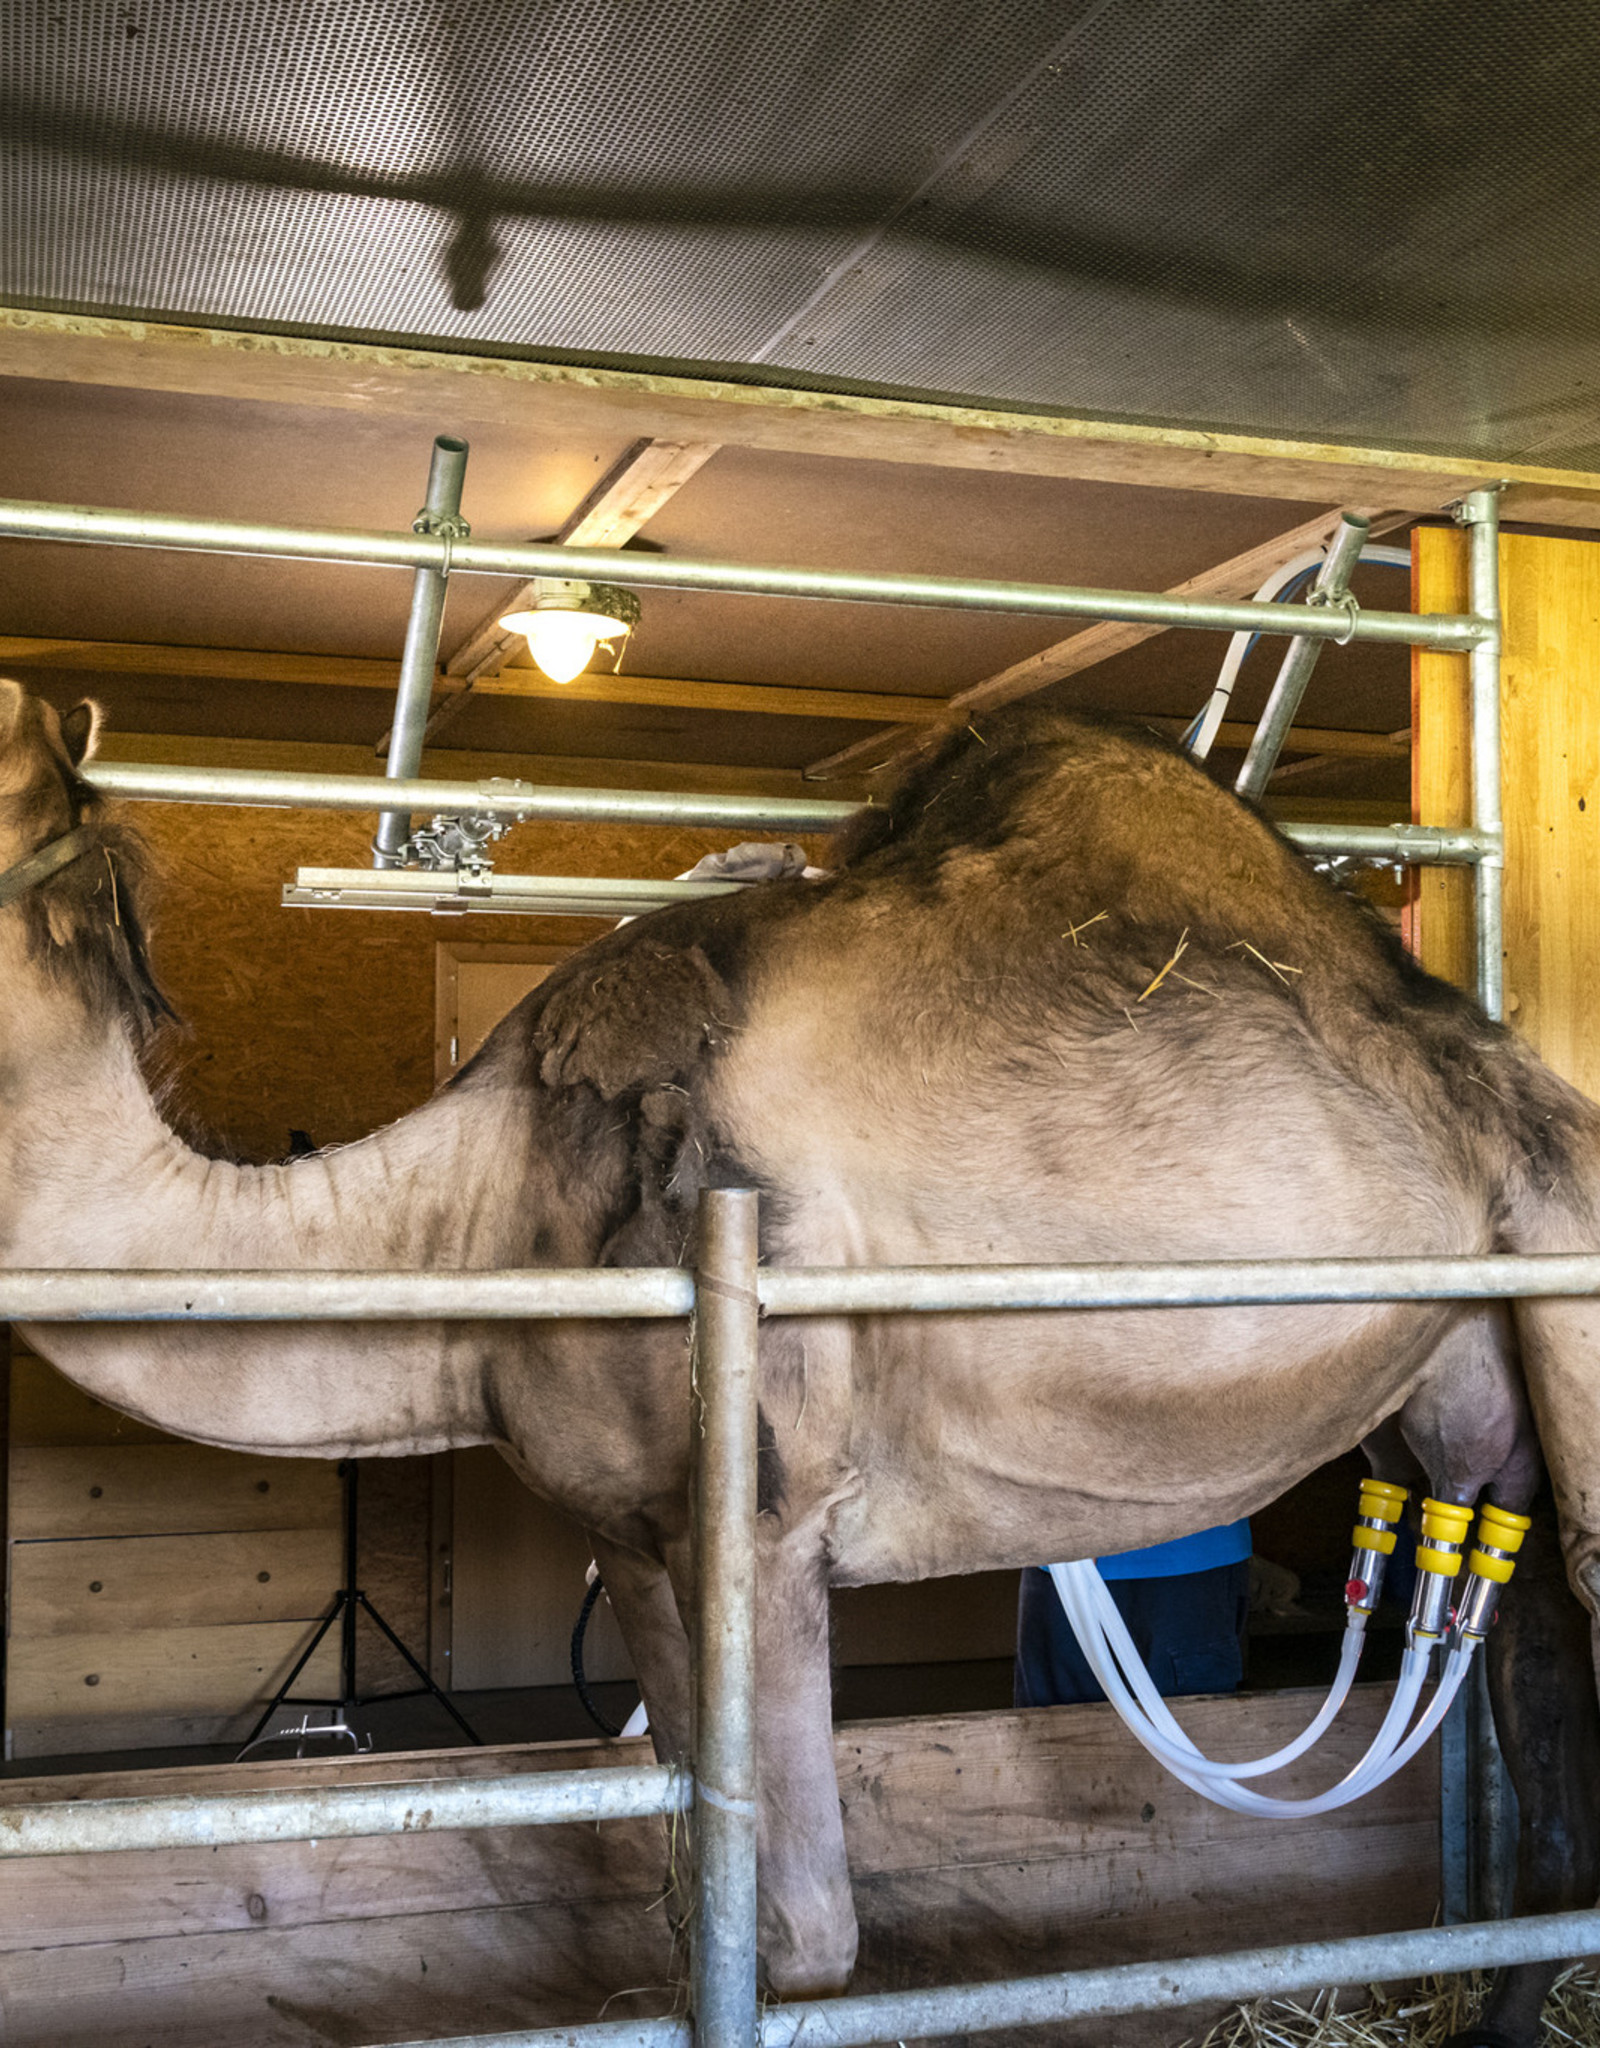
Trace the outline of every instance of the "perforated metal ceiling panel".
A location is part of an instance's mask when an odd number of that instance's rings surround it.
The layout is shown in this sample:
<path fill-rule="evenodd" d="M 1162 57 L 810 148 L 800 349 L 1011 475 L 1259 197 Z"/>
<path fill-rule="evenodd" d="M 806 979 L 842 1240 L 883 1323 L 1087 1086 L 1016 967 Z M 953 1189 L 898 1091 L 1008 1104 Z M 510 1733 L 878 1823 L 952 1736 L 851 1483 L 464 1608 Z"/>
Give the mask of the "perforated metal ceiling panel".
<path fill-rule="evenodd" d="M 1600 321 L 1600 13 L 1586 0 L 1492 6 L 1413 0 L 1384 8 L 1338 0 L 1014 0 L 982 10 L 938 0 L 282 0 L 10 0 L 1 292 L 10 302 L 677 366 L 761 366 L 759 374 L 1263 432 L 1375 441 L 1567 464 L 1600 463 L 1594 360 Z"/>

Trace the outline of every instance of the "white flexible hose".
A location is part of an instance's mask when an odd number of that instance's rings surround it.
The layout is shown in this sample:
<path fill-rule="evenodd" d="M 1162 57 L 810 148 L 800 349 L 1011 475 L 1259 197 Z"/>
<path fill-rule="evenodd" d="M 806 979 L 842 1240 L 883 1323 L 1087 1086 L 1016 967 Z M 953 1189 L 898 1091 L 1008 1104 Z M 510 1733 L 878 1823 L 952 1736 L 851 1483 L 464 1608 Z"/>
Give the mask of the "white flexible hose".
<path fill-rule="evenodd" d="M 1207 758 L 1227 710 L 1242 663 L 1256 635 L 1246 630 L 1231 635 L 1213 691 L 1198 727 L 1189 743 L 1189 750 L 1198 760 Z M 1307 570 L 1317 568 L 1325 558 L 1326 548 L 1318 546 L 1298 555 L 1275 569 L 1254 595 L 1253 602 L 1269 602 Z"/>
<path fill-rule="evenodd" d="M 1306 1751 L 1332 1721 L 1349 1690 L 1360 1646 L 1347 1638 L 1335 1683 L 1328 1700 L 1303 1735 L 1270 1757 L 1243 1766 L 1215 1764 L 1194 1746 L 1151 1683 L 1116 1606 L 1092 1562 L 1050 1566 L 1053 1583 L 1096 1678 L 1141 1744 L 1189 1788 L 1225 1808 L 1262 1817 L 1308 1817 L 1343 1806 L 1379 1784 L 1410 1760 L 1441 1722 L 1467 1672 L 1474 1644 L 1454 1650 L 1432 1702 L 1408 1738 L 1404 1734 L 1425 1682 L 1429 1660 L 1428 1650 L 1406 1651 L 1400 1681 L 1380 1729 L 1363 1757 L 1342 1780 L 1318 1796 L 1296 1800 L 1268 1797 L 1238 1784 L 1239 1777 L 1278 1768 Z"/>
<path fill-rule="evenodd" d="M 1070 1576 L 1078 1593 L 1089 1601 L 1088 1609 L 1073 1608 L 1092 1617 L 1090 1624 L 1128 1676 L 1147 1718 L 1153 1738 L 1152 1753 L 1181 1767 L 1199 1767 L 1209 1776 L 1235 1780 L 1264 1775 L 1287 1766 L 1317 1743 L 1342 1707 L 1354 1680 L 1365 1640 L 1363 1627 L 1346 1627 L 1337 1673 L 1326 1700 L 1305 1730 L 1281 1749 L 1261 1758 L 1227 1765 L 1204 1757 L 1171 1714 L 1148 1677 L 1120 1613 L 1097 1569 L 1087 1561 L 1050 1567 L 1053 1580 L 1058 1572 Z"/>
<path fill-rule="evenodd" d="M 1398 1690 L 1376 1738 L 1356 1767 L 1336 1786 L 1314 1800 L 1290 1801 L 1269 1798 L 1207 1773 L 1209 1762 L 1193 1745 L 1171 1715 L 1144 1670 L 1118 1614 L 1114 1621 L 1097 1615 L 1080 1578 L 1064 1603 L 1094 1673 L 1138 1740 L 1187 1787 L 1225 1808 L 1264 1817 L 1305 1816 L 1345 1803 L 1378 1781 L 1374 1774 L 1396 1747 L 1420 1692 L 1427 1666 L 1426 1653 L 1409 1653 Z M 1126 1680 L 1110 1650 L 1106 1636 L 1120 1637 L 1131 1669 Z"/>
<path fill-rule="evenodd" d="M 1198 760 L 1207 758 L 1228 708 L 1239 672 L 1256 635 L 1242 630 L 1230 638 L 1212 694 L 1188 744 L 1188 749 Z M 1321 565 L 1327 550 L 1320 545 L 1297 556 L 1277 568 L 1255 593 L 1254 602 L 1273 601 L 1305 572 Z M 1362 564 L 1406 568 L 1410 566 L 1410 550 L 1371 544 L 1361 550 L 1359 560 Z"/>

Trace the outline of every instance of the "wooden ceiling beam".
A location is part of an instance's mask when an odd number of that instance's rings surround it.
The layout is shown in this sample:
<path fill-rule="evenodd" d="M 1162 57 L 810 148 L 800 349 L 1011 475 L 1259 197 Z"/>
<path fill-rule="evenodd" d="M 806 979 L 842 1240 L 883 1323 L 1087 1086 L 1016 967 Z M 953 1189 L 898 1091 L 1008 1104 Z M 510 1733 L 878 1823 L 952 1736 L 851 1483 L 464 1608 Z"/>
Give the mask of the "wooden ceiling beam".
<path fill-rule="evenodd" d="M 955 695 L 949 702 L 944 722 L 952 726 L 1027 696 L 1121 654 L 1172 628 L 1104 621 L 1079 631 Z M 1173 587 L 1167 596 L 1221 601 L 1252 597 L 1278 566 L 1325 542 L 1344 516 L 1344 508 L 1333 508 Z M 839 774 L 876 773 L 926 742 L 927 731 L 908 722 L 866 737 L 811 764 L 805 771 L 808 780 L 826 781 Z M 1407 522 L 1409 514 L 1359 508 L 1375 535 Z"/>
<path fill-rule="evenodd" d="M 882 723 L 894 719 L 922 726 L 946 715 L 945 699 L 836 689 L 646 677 L 585 672 L 567 684 L 556 684 L 532 666 L 512 665 L 477 683 L 474 694 L 602 703 L 681 710 Z M 0 666 L 25 672 L 186 677 L 210 681 L 373 689 L 394 692 L 396 667 L 390 660 L 38 637 L 0 636 Z M 461 680 L 446 674 L 436 678 L 436 694 L 446 703 L 465 693 Z"/>
<path fill-rule="evenodd" d="M 1418 512 L 1437 510 L 1468 490 L 1505 479 L 1504 518 L 1600 528 L 1600 473 L 1435 454 L 849 394 L 654 372 L 616 370 L 384 345 L 0 307 L 0 375 L 414 417 L 433 428 L 480 423 L 617 441 L 710 442 L 789 452 L 1327 503 L 1382 503 Z"/>
<path fill-rule="evenodd" d="M 570 515 L 554 537 L 557 545 L 622 548 L 717 453 L 718 442 L 681 442 L 644 438 L 633 443 Z M 461 678 L 468 686 L 499 672 L 522 636 L 500 627 L 502 616 L 532 606 L 537 585 L 528 581 L 494 607 L 444 664 L 447 675 Z"/>

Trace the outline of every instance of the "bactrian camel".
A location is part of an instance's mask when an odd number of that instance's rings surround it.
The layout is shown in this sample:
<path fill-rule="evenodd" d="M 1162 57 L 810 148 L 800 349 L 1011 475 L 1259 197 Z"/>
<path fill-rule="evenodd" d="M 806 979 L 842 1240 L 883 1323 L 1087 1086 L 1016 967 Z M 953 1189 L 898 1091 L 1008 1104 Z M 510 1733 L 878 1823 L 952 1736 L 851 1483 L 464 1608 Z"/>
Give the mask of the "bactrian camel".
<path fill-rule="evenodd" d="M 1088 719 L 1018 711 L 945 743 L 846 836 L 829 879 L 781 881 L 639 919 L 585 948 L 515 1009 L 466 1068 L 415 1114 L 348 1149 L 259 1169 L 198 1156 L 167 1128 L 140 1075 L 140 1039 L 162 1012 L 141 939 L 147 889 L 137 846 L 79 776 L 95 722 L 0 682 L 0 869 L 85 827 L 66 864 L 1 909 L 0 1255 L 10 1267 L 476 1268 L 684 1262 L 704 1185 L 758 1188 L 768 1261 L 814 1266 L 1547 1251 L 1599 1247 L 1600 1113 L 1461 995 L 1420 973 L 1365 907 L 1318 876 L 1268 824 L 1159 739 Z M 1115 1552 L 1246 1515 L 1386 1423 L 1441 1496 L 1529 1506 L 1541 1479 L 1525 1383 L 1552 1473 L 1570 1584 L 1593 1611 L 1600 1581 L 1600 1307 L 1525 1301 L 1510 1316 L 1443 1303 L 776 1322 L 763 1332 L 758 1651 L 762 1958 L 770 1986 L 788 1995 L 843 1986 L 857 1946 L 830 1742 L 827 1589 Z M 38 1326 L 29 1341 L 93 1395 L 169 1431 L 258 1453 L 393 1456 L 488 1442 L 591 1534 L 664 1755 L 686 1740 L 689 1410 L 684 1329 L 674 1323 L 392 1326 Z M 1516 1658 L 1499 1657 L 1508 1742 L 1545 1760 L 1524 1770 L 1526 1906 L 1594 1898 L 1595 1860 L 1561 1779 L 1593 1773 L 1594 1703 L 1548 1551 L 1504 1638 L 1563 1644 L 1565 1687 L 1516 1693 Z M 1502 2039 L 1524 2039 L 1545 1980 L 1534 1971 L 1502 1988 Z"/>

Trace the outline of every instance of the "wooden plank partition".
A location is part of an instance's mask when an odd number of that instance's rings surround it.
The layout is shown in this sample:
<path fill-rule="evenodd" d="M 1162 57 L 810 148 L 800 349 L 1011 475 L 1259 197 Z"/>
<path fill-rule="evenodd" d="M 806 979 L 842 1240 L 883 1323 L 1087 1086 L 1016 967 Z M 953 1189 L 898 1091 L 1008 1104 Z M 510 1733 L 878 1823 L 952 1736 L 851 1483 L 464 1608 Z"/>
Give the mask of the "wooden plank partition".
<path fill-rule="evenodd" d="M 665 1821 L 0 1862 L 0 2031 L 9 2048 L 214 2048 L 292 2048 L 406 2040 L 671 2010 L 677 1979 L 662 1894 L 669 1849 Z M 837 1730 L 836 1753 L 863 1943 L 857 1989 L 886 1989 L 1427 1924 L 1437 1901 L 1437 1766 L 1429 1755 L 1350 1810 L 1314 1821 L 1265 1823 L 1219 1811 L 1182 1789 L 1138 1748 L 1108 1707 L 1085 1707 L 851 1724 Z M 646 1745 L 586 1743 L 27 1780 L 0 1783 L 0 1807 L 40 1800 L 546 1770 L 643 1758 Z M 1204 1748 L 1232 1755 L 1277 1747 L 1310 1718 L 1314 1694 L 1181 1702 L 1179 1714 Z M 1389 1688 L 1359 1689 L 1320 1755 L 1283 1776 L 1303 1794 L 1347 1770 L 1375 1731 Z M 1183 2040 L 1195 2015 L 1095 2026 L 1095 2048 Z"/>

